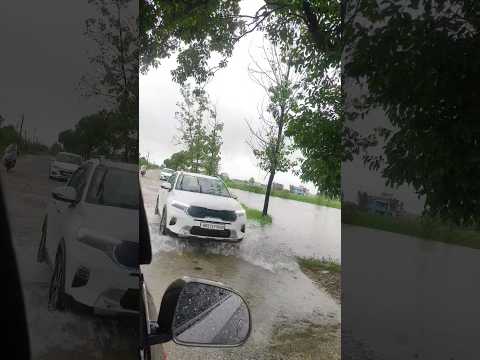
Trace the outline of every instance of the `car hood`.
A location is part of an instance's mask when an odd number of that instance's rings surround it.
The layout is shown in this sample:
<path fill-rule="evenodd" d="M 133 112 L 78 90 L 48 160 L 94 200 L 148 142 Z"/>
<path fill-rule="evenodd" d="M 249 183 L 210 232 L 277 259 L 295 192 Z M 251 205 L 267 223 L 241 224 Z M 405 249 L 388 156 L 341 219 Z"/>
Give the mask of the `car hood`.
<path fill-rule="evenodd" d="M 92 204 L 84 202 L 83 205 L 84 210 L 83 223 L 89 232 L 96 233 L 102 236 L 110 237 L 120 241 L 130 241 L 139 243 L 139 211 L 137 210 Z"/>
<path fill-rule="evenodd" d="M 53 164 L 53 166 L 55 166 L 61 169 L 70 171 L 74 171 L 80 166 L 75 164 L 62 162 L 54 161 Z"/>
<path fill-rule="evenodd" d="M 176 200 L 190 206 L 197 206 L 211 209 L 216 210 L 227 210 L 232 211 L 241 210 L 242 208 L 240 204 L 236 199 L 232 198 L 192 192 L 176 190 L 175 195 L 171 200 Z"/>

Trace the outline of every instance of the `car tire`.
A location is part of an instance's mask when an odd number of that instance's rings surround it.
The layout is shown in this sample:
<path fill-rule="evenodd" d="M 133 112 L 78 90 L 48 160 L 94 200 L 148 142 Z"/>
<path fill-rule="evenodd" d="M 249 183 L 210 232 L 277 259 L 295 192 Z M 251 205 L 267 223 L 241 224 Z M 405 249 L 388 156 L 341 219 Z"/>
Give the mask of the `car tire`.
<path fill-rule="evenodd" d="M 156 202 L 156 204 L 154 214 L 157 215 L 159 214 L 158 203 L 159 199 L 157 195 Z"/>
<path fill-rule="evenodd" d="M 54 269 L 50 283 L 48 301 L 48 309 L 52 311 L 53 310 L 65 310 L 67 301 L 67 297 L 65 293 L 65 258 L 64 251 L 61 245 L 58 250 L 56 255 Z"/>
<path fill-rule="evenodd" d="M 162 212 L 162 215 L 160 223 L 160 229 L 159 229 L 161 234 L 163 235 L 167 235 L 167 212 L 165 207 Z"/>
<path fill-rule="evenodd" d="M 47 226 L 47 216 L 45 216 L 43 221 L 42 223 L 40 240 L 37 252 L 37 261 L 38 263 L 42 263 L 46 261 L 46 246 Z"/>

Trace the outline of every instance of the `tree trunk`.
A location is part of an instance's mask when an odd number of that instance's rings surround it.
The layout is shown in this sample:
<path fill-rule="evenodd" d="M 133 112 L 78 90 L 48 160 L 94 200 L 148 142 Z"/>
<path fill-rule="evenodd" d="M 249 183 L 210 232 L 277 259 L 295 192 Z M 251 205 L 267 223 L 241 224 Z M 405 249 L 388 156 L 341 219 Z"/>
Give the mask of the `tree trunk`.
<path fill-rule="evenodd" d="M 265 196 L 263 209 L 262 214 L 264 216 L 266 216 L 268 213 L 269 200 L 271 192 L 273 182 L 275 174 L 275 170 L 274 170 L 270 172 L 270 173 L 267 185 L 266 193 Z"/>

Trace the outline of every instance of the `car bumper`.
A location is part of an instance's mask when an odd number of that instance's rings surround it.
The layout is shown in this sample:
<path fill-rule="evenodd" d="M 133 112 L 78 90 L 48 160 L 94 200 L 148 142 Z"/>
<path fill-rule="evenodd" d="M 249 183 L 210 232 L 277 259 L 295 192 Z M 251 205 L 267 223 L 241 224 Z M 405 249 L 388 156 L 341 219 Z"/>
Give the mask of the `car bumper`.
<path fill-rule="evenodd" d="M 167 229 L 171 232 L 180 237 L 194 238 L 219 241 L 232 242 L 237 242 L 242 240 L 245 236 L 246 224 L 246 217 L 239 217 L 235 222 L 227 222 L 217 219 L 211 218 L 197 219 L 174 207 L 169 207 L 167 214 Z M 209 231 L 201 228 L 201 223 L 204 222 L 223 225 L 225 229 L 224 231 Z"/>
<path fill-rule="evenodd" d="M 67 245 L 67 263 L 65 283 L 65 291 L 76 301 L 93 308 L 95 312 L 106 314 L 116 314 L 120 313 L 129 314 L 134 314 L 138 313 L 139 290 L 139 270 L 125 267 L 116 263 L 103 252 L 95 248 L 74 240 L 69 248 Z"/>

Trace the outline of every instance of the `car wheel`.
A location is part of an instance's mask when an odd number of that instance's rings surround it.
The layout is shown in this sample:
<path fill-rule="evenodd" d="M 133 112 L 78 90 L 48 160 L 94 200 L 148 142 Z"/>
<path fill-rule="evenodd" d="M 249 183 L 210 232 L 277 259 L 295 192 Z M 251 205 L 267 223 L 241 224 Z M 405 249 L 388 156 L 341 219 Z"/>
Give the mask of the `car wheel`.
<path fill-rule="evenodd" d="M 40 241 L 39 244 L 37 252 L 37 262 L 41 263 L 45 262 L 46 258 L 46 247 L 47 225 L 47 217 L 45 216 L 42 224 Z"/>
<path fill-rule="evenodd" d="M 159 199 L 157 195 L 156 202 L 156 204 L 154 214 L 157 215 L 159 214 L 158 203 Z"/>
<path fill-rule="evenodd" d="M 167 215 L 166 208 L 164 208 L 162 212 L 162 215 L 160 223 L 160 233 L 163 235 L 167 235 Z"/>
<path fill-rule="evenodd" d="M 48 306 L 49 310 L 64 310 L 66 306 L 65 281 L 65 261 L 64 252 L 62 247 L 60 247 L 57 252 L 54 269 L 50 283 L 49 292 Z"/>

